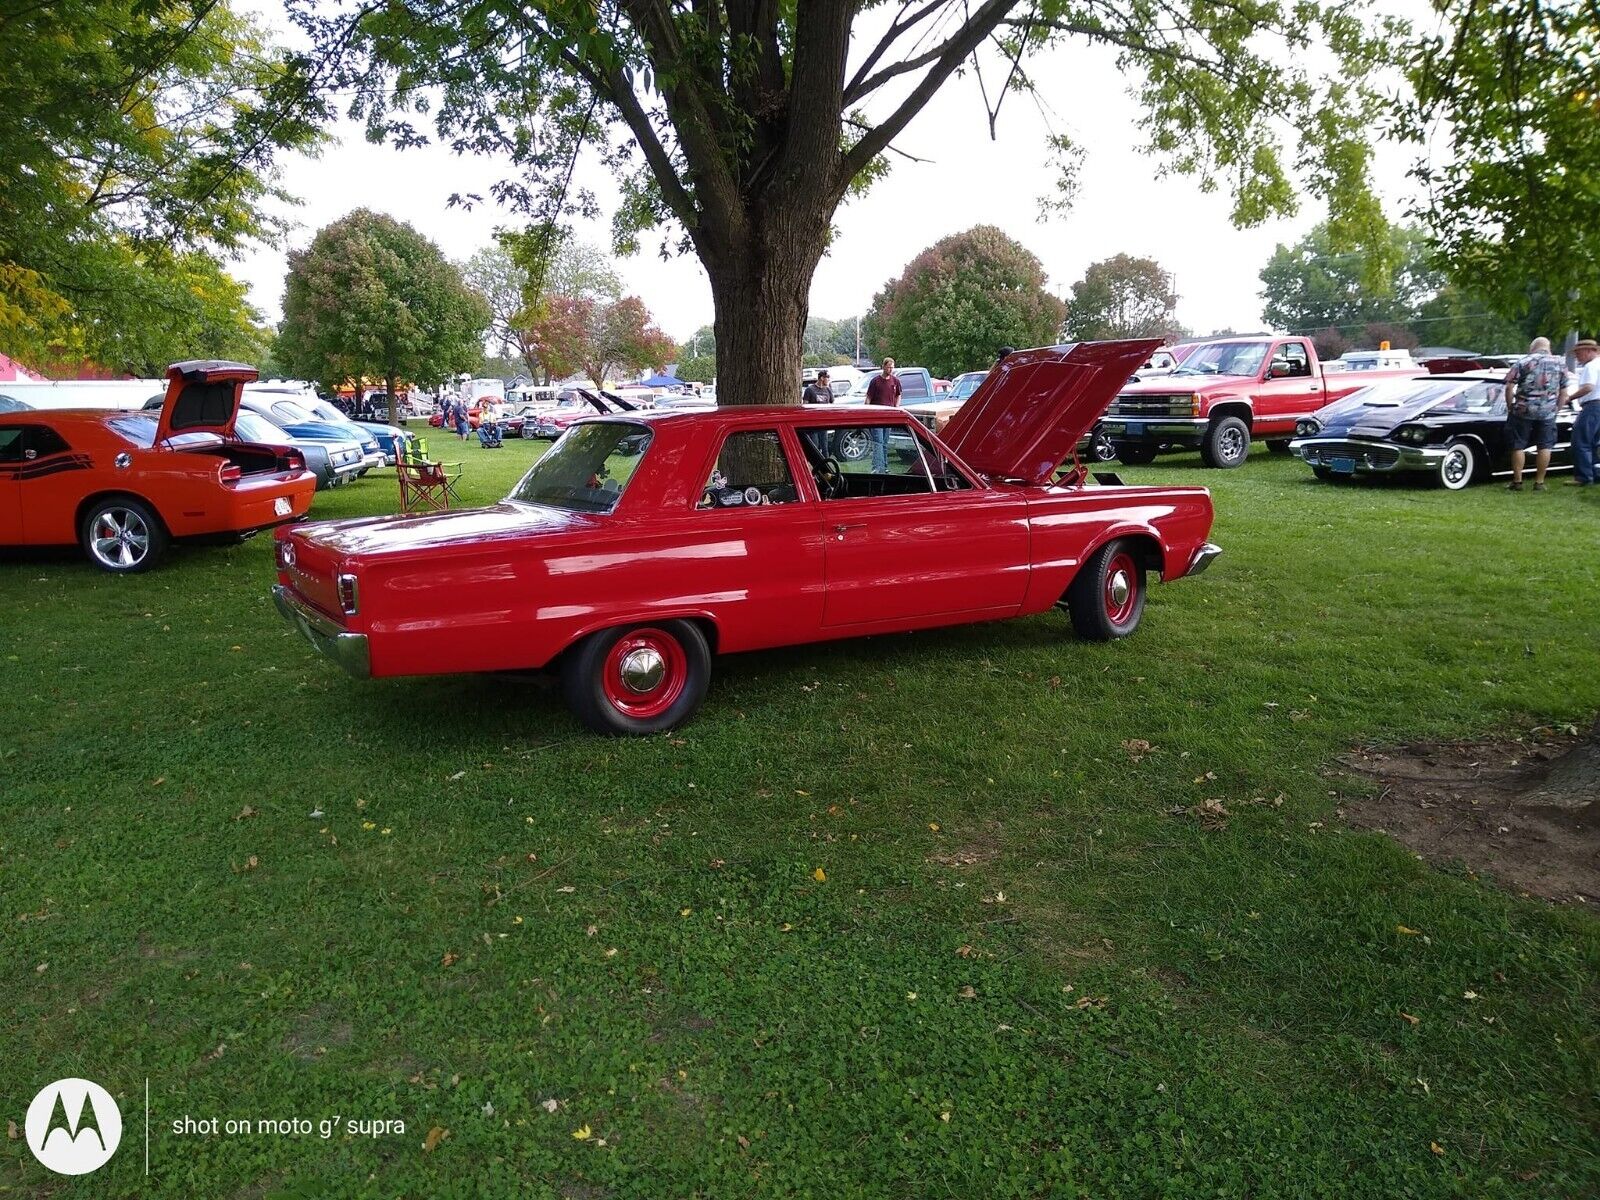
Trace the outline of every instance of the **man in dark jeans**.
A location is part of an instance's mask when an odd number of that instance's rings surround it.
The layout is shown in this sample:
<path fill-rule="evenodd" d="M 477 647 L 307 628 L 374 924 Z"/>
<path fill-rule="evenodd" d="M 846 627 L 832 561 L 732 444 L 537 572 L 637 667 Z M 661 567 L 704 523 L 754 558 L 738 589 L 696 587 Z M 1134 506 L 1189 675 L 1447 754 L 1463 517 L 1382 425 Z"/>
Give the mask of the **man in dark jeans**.
<path fill-rule="evenodd" d="M 1531 343 L 1528 354 L 1508 371 L 1505 381 L 1509 441 L 1512 452 L 1512 479 L 1508 490 L 1521 491 L 1526 450 L 1536 448 L 1535 491 L 1545 491 L 1545 477 L 1555 442 L 1556 413 L 1563 395 L 1571 386 L 1572 380 L 1563 360 L 1552 354 L 1550 340 L 1541 336 Z"/>
<path fill-rule="evenodd" d="M 899 406 L 902 390 L 901 384 L 895 373 L 895 362 L 893 358 L 884 358 L 881 372 L 869 382 L 866 393 L 868 405 Z M 872 473 L 885 474 L 888 469 L 887 444 L 887 430 L 882 427 L 874 427 L 870 432 L 872 443 Z"/>

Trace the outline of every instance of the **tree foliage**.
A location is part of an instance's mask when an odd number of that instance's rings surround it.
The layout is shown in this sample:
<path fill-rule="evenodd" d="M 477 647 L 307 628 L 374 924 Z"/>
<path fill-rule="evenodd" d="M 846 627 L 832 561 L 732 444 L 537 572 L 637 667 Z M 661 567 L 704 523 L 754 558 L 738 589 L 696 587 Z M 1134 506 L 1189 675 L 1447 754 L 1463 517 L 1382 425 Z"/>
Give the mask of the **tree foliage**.
<path fill-rule="evenodd" d="M 675 343 L 652 324 L 649 312 L 641 300 L 631 296 L 610 302 L 590 296 L 548 296 L 531 330 L 540 360 L 554 376 L 563 377 L 579 372 L 603 387 L 615 371 L 633 372 L 665 366 L 678 353 Z"/>
<path fill-rule="evenodd" d="M 458 150 L 506 155 L 517 170 L 495 188 L 496 197 L 527 212 L 539 231 L 596 208 L 593 195 L 573 187 L 576 161 L 586 149 L 614 174 L 622 193 L 612 229 L 618 250 L 632 250 L 648 232 L 665 253 L 692 248 L 711 282 L 725 402 L 793 403 L 810 283 L 840 202 L 886 170 L 885 151 L 958 71 L 975 76 L 993 122 L 1005 95 L 1033 88 L 1030 66 L 1042 52 L 1067 44 L 1110 48 L 1143 107 L 1146 140 L 1160 168 L 1232 190 L 1235 221 L 1251 225 L 1295 208 L 1294 163 L 1310 189 L 1326 198 L 1339 235 L 1358 240 L 1370 234 L 1379 212 L 1368 183 L 1368 133 L 1378 104 L 1365 82 L 1394 45 L 1393 22 L 1375 18 L 1364 0 L 1255 0 L 1248 4 L 1171 4 L 1164 0 L 940 0 L 893 6 L 822 0 L 797 5 L 741 0 L 547 0 L 534 6 L 504 0 L 414 0 L 410 3 L 294 9 L 374 135 L 411 145 L 432 134 Z"/>
<path fill-rule="evenodd" d="M 87 357 L 126 369 L 147 370 L 188 352 L 236 349 L 256 319 L 213 259 L 277 228 L 262 206 L 275 196 L 272 160 L 281 149 L 313 146 L 323 109 L 305 62 L 276 48 L 255 21 L 214 0 L 78 0 L 62 4 L 0 5 L 0 43 L 9 48 L 0 83 L 0 304 L 0 339 L 14 355 L 39 361 Z M 219 332 L 215 346 L 197 345 L 195 338 L 214 326 Z"/>
<path fill-rule="evenodd" d="M 1184 332 L 1175 320 L 1177 297 L 1172 276 L 1154 260 L 1119 254 L 1088 266 L 1083 279 L 1074 284 L 1066 313 L 1066 335 L 1073 340 L 1094 340 L 1153 337 L 1176 338 Z"/>
<path fill-rule="evenodd" d="M 1407 70 L 1416 95 L 1403 109 L 1402 134 L 1438 150 L 1415 171 L 1427 194 L 1419 214 L 1427 221 L 1440 251 L 1439 261 L 1461 290 L 1487 299 L 1495 311 L 1508 317 L 1526 316 L 1535 297 L 1547 311 L 1545 333 L 1554 337 L 1577 322 L 1589 330 L 1600 326 L 1600 55 L 1596 40 L 1600 17 L 1592 0 L 1439 0 L 1441 31 L 1420 41 Z"/>
<path fill-rule="evenodd" d="M 482 358 L 482 337 L 491 317 L 486 303 L 466 286 L 459 268 L 447 260 L 438 247 L 411 226 L 361 208 L 319 231 L 307 249 L 290 253 L 283 320 L 276 347 L 277 357 L 293 374 L 335 386 L 347 379 L 382 376 L 388 385 L 392 421 L 396 415 L 396 383 L 403 378 L 430 386 L 461 372 L 475 369 Z"/>
<path fill-rule="evenodd" d="M 1261 272 L 1264 318 L 1272 327 L 1313 336 L 1321 356 L 1334 357 L 1351 348 L 1371 349 L 1388 340 L 1393 346 L 1446 345 L 1485 352 L 1513 350 L 1529 336 L 1521 326 L 1489 311 L 1485 296 L 1468 296 L 1436 266 L 1431 241 L 1419 226 L 1394 225 L 1389 228 L 1387 259 L 1395 264 L 1391 270 L 1372 263 L 1359 251 L 1341 253 L 1335 249 L 1326 225 L 1320 224 L 1293 246 L 1279 245 Z"/>
<path fill-rule="evenodd" d="M 876 294 L 862 326 L 877 352 L 924 366 L 938 376 L 950 377 L 961 371 L 986 368 L 993 363 L 1000 348 L 1047 344 L 1056 341 L 1066 309 L 1062 301 L 1045 290 L 1046 276 L 1038 257 L 994 226 L 981 225 L 940 240 L 913 259 L 898 278 L 890 281 Z"/>

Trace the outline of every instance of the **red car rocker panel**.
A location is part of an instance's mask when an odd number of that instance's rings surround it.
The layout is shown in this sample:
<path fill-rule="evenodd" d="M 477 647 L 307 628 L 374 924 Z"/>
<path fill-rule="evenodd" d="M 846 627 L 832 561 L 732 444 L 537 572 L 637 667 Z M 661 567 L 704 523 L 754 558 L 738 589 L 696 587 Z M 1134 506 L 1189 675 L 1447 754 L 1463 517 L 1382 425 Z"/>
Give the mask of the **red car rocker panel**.
<path fill-rule="evenodd" d="M 904 412 L 882 408 L 743 408 L 595 416 L 574 424 L 502 502 L 484 509 L 302 525 L 278 530 L 277 604 L 317 648 L 359 676 L 501 671 L 559 665 L 568 701 L 581 721 L 602 732 L 639 733 L 669 728 L 691 715 L 707 688 L 711 655 L 1067 609 L 1077 633 L 1092 640 L 1126 636 L 1139 624 L 1148 575 L 1174 579 L 1202 571 L 1220 551 L 1207 542 L 1214 511 L 1206 488 L 1091 486 L 1076 464 L 1057 480 L 1059 466 L 1156 341 L 1139 340 L 1043 348 L 1010 355 L 992 372 L 940 440 Z M 871 459 L 843 466 L 828 454 L 841 428 L 864 429 L 876 446 Z"/>
<path fill-rule="evenodd" d="M 253 367 L 230 362 L 185 362 L 169 367 L 166 400 L 159 413 L 104 410 L 47 410 L 0 414 L 0 546 L 80 545 L 93 564 L 111 572 L 136 572 L 154 566 L 174 539 L 237 540 L 264 528 L 299 519 L 308 511 L 317 482 L 296 450 L 244 443 L 234 438 L 233 425 L 243 384 L 257 377 Z"/>

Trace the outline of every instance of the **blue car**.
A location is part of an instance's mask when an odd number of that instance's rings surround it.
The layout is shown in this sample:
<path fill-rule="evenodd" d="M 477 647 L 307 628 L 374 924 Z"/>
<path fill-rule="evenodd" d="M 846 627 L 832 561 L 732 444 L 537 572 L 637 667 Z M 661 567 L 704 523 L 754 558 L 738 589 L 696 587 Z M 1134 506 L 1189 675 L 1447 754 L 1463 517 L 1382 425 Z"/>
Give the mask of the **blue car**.
<path fill-rule="evenodd" d="M 356 437 L 363 434 L 376 440 L 385 458 L 386 465 L 394 465 L 398 460 L 398 448 L 410 440 L 411 435 L 404 430 L 384 423 L 357 420 L 344 413 L 331 403 L 320 398 L 314 401 L 297 397 L 295 402 L 303 405 L 319 419 L 333 425 L 347 426 L 353 431 L 351 436 Z"/>
<path fill-rule="evenodd" d="M 313 412 L 302 401 L 300 394 L 247 387 L 243 391 L 241 407 L 265 418 L 294 436 L 329 441 L 357 441 L 361 447 L 363 459 L 362 473 L 385 464 L 385 456 L 374 436 L 362 430 L 353 430 L 348 420 L 337 423 L 326 421 Z"/>

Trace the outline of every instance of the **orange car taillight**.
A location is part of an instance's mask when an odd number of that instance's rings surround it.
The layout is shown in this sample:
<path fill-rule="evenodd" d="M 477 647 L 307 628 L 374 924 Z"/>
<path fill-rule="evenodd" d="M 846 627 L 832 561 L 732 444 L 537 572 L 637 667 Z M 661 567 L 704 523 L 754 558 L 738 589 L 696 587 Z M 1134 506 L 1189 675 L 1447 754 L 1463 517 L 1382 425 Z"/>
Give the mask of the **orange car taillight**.
<path fill-rule="evenodd" d="M 238 464 L 227 463 L 221 465 L 219 471 L 220 481 L 224 484 L 231 484 L 239 482 L 242 478 L 242 469 Z"/>
<path fill-rule="evenodd" d="M 305 460 L 303 454 L 298 450 L 290 448 L 284 451 L 285 469 L 289 471 L 301 471 L 305 469 Z"/>
<path fill-rule="evenodd" d="M 337 592 L 341 610 L 347 615 L 355 615 L 359 609 L 359 585 L 356 577 L 351 574 L 339 574 L 336 579 Z"/>

